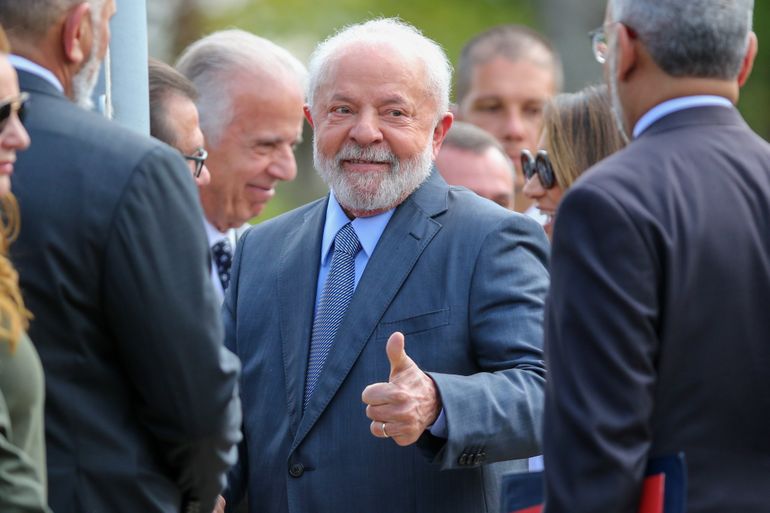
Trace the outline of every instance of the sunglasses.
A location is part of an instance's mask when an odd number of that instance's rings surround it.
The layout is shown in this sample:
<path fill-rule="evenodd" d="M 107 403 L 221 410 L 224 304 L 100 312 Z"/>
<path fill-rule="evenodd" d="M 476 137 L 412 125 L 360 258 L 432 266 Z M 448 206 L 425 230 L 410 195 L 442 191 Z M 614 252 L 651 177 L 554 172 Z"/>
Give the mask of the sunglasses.
<path fill-rule="evenodd" d="M 26 115 L 27 105 L 29 98 L 29 94 L 25 92 L 21 92 L 17 97 L 8 99 L 1 103 L 0 104 L 0 133 L 2 133 L 8 125 L 11 118 L 12 114 L 16 114 L 22 124 L 23 123 Z"/>
<path fill-rule="evenodd" d="M 201 172 L 207 158 L 208 154 L 206 150 L 202 148 L 198 148 L 194 155 L 183 155 L 185 159 L 189 161 L 194 162 L 194 170 L 193 174 L 195 178 L 200 177 Z"/>
<path fill-rule="evenodd" d="M 551 189 L 556 185 L 556 181 L 551 162 L 546 151 L 541 149 L 534 158 L 532 154 L 527 148 L 521 151 L 521 166 L 525 178 L 529 180 L 537 173 L 540 183 L 544 189 Z"/>

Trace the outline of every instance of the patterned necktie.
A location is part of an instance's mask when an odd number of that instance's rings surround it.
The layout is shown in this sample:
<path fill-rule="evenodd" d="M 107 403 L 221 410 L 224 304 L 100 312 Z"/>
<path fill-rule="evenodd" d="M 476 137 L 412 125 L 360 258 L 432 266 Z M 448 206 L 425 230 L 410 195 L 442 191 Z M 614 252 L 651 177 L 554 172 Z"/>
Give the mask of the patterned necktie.
<path fill-rule="evenodd" d="M 322 370 L 341 322 L 346 312 L 354 291 L 355 267 L 355 257 L 361 249 L 360 243 L 350 223 L 340 229 L 335 238 L 331 267 L 320 299 L 313 324 L 303 408 L 307 406 Z"/>
<path fill-rule="evenodd" d="M 232 262 L 232 249 L 228 239 L 223 239 L 212 246 L 212 255 L 223 290 L 227 290 L 230 280 L 230 270 Z"/>

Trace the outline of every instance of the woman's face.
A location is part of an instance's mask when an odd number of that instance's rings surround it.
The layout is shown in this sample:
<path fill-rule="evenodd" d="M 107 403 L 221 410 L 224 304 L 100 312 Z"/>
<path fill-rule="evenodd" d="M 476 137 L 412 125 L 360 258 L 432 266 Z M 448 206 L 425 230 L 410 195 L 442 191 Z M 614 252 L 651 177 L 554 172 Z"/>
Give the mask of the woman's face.
<path fill-rule="evenodd" d="M 547 236 L 551 238 L 556 213 L 563 194 L 562 188 L 557 182 L 551 189 L 545 189 L 541 183 L 538 174 L 534 173 L 526 182 L 523 190 L 524 194 L 535 202 L 535 205 L 543 215 L 547 216 L 547 220 L 544 226 Z M 538 143 L 539 149 L 544 149 L 545 143 L 545 133 Z"/>
<path fill-rule="evenodd" d="M 29 137 L 19 118 L 16 108 L 19 104 L 19 90 L 16 72 L 10 64 L 6 55 L 0 54 L 0 113 L 6 111 L 8 106 L 11 105 L 9 117 L 0 120 L 0 179 L 0 197 L 6 195 L 10 190 L 10 180 L 16 158 L 16 152 L 26 149 L 30 143 Z"/>

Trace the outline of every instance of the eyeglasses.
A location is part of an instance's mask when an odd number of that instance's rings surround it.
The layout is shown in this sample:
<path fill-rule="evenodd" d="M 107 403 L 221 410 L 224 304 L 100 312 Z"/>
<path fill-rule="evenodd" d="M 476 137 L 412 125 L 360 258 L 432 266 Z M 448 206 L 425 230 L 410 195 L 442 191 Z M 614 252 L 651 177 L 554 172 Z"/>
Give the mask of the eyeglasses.
<path fill-rule="evenodd" d="M 544 150 L 539 150 L 535 158 L 527 148 L 521 151 L 521 163 L 523 174 L 528 181 L 537 173 L 540 183 L 544 189 L 551 189 L 556 185 L 556 181 L 552 165 L 546 151 Z"/>
<path fill-rule="evenodd" d="M 16 113 L 17 116 L 20 122 L 24 122 L 29 94 L 25 92 L 21 92 L 17 97 L 6 100 L 0 104 L 0 134 L 4 131 L 8 124 L 12 114 Z"/>
<path fill-rule="evenodd" d="M 207 151 L 203 148 L 198 148 L 194 155 L 183 155 L 185 159 L 189 161 L 194 162 L 194 169 L 193 174 L 195 178 L 199 177 L 208 155 Z"/>
<path fill-rule="evenodd" d="M 607 60 L 609 47 L 607 37 L 604 26 L 602 26 L 588 33 L 591 38 L 593 54 L 595 58 L 600 64 L 604 64 Z"/>

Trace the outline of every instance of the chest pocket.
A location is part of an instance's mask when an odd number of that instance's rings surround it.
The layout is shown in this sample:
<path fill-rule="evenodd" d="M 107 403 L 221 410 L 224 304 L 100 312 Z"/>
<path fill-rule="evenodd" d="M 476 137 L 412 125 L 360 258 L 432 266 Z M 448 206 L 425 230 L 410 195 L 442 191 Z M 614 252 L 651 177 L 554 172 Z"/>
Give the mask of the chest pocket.
<path fill-rule="evenodd" d="M 402 333 L 406 336 L 416 334 L 448 325 L 450 322 L 450 312 L 449 308 L 443 309 L 415 316 L 400 320 L 383 322 L 378 326 L 377 330 L 376 339 L 386 339 L 394 332 L 398 331 Z"/>

